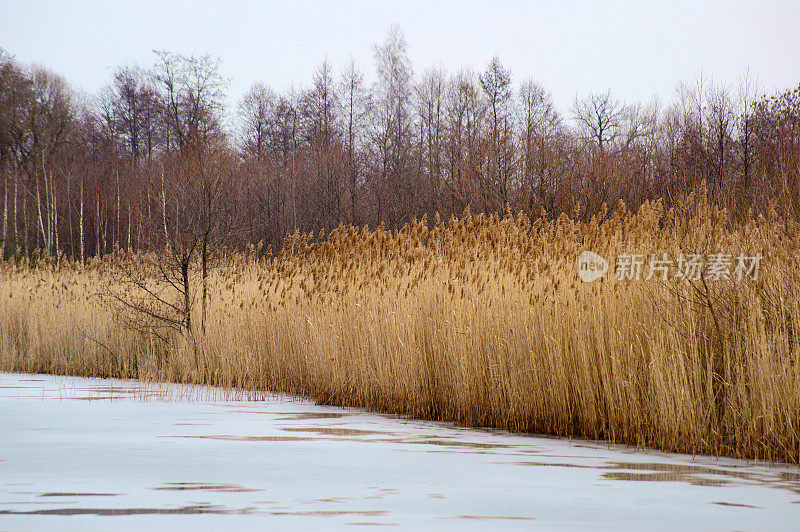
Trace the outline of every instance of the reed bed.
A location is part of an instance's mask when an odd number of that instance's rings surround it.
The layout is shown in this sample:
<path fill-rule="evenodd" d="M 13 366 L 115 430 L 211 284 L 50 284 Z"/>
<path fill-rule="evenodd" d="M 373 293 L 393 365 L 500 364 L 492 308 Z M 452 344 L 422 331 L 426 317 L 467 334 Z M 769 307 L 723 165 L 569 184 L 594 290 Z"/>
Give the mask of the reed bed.
<path fill-rule="evenodd" d="M 398 232 L 340 227 L 326 236 L 293 235 L 277 256 L 264 256 L 253 250 L 232 255 L 211 273 L 206 330 L 176 335 L 168 343 L 144 330 L 130 330 L 119 319 L 120 308 L 104 295 L 118 282 L 121 262 L 132 268 L 146 262 L 140 257 L 122 254 L 86 264 L 6 262 L 0 269 L 0 368 L 4 370 L 186 382 L 250 390 L 286 392 L 310 397 L 322 402 L 475 426 L 598 439 L 672 451 L 790 462 L 800 462 L 800 301 L 797 227 L 772 213 L 740 222 L 708 204 L 701 192 L 668 212 L 657 202 L 632 213 L 622 208 L 589 221 L 481 215 L 409 224 Z M 583 249 L 613 258 L 622 253 L 709 253 L 762 254 L 759 279 L 698 281 L 668 278 L 618 282 L 612 271 L 599 281 L 585 284 L 578 279 L 575 259 Z"/>

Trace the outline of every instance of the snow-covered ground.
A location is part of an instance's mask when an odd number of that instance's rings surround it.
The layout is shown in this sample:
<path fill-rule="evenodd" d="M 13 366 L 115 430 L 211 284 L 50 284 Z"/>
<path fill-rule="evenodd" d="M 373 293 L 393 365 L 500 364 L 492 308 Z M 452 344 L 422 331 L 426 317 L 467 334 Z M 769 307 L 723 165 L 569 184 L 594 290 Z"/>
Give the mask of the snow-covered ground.
<path fill-rule="evenodd" d="M 789 466 L 767 466 L 744 461 L 639 451 L 585 441 L 514 435 L 497 431 L 470 430 L 439 423 L 413 421 L 352 410 L 322 406 L 285 396 L 272 396 L 260 401 L 234 400 L 219 391 L 168 385 L 143 387 L 138 382 L 0 373 L 0 530 L 192 529 L 343 528 L 352 525 L 398 525 L 417 528 L 696 529 L 793 529 L 800 523 L 800 468 Z"/>

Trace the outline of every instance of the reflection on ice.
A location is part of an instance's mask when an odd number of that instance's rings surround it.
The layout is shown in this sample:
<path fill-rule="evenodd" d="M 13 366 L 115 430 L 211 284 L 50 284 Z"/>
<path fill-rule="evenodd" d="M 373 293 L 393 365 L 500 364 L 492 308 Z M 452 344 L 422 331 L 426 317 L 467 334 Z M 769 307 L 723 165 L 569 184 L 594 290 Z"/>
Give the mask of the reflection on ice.
<path fill-rule="evenodd" d="M 48 509 L 29 511 L 10 511 L 0 510 L 0 515 L 50 515 L 69 516 L 82 515 L 105 516 L 121 516 L 163 514 L 171 515 L 180 514 L 239 514 L 252 512 L 254 508 L 230 509 L 214 505 L 197 505 L 177 508 L 72 508 Z"/>
<path fill-rule="evenodd" d="M 46 493 L 42 493 L 38 496 L 43 497 L 99 497 L 103 497 L 118 496 L 118 493 L 97 493 L 75 492 L 50 492 Z"/>
<path fill-rule="evenodd" d="M 693 485 L 700 486 L 723 486 L 728 485 L 728 481 L 721 479 L 709 479 L 680 473 L 668 472 L 657 472 L 647 473 L 610 471 L 603 474 L 603 478 L 628 481 L 645 481 L 652 482 L 656 481 L 683 482 Z"/>
<path fill-rule="evenodd" d="M 367 430 L 347 428 L 317 427 L 288 427 L 281 429 L 285 431 L 314 433 L 316 434 L 334 436 L 356 436 L 377 435 L 392 434 L 387 432 Z"/>
<path fill-rule="evenodd" d="M 244 492 L 259 491 L 261 490 L 246 488 L 233 484 L 209 484 L 193 482 L 170 482 L 163 486 L 152 488 L 156 490 L 181 491 L 189 490 L 194 491 L 234 492 Z"/>
<path fill-rule="evenodd" d="M 0 409 L 4 418 L 0 437 L 0 515 L 3 529 L 86 529 L 197 528 L 252 529 L 298 527 L 304 528 L 393 525 L 428 528 L 643 528 L 792 528 L 799 510 L 800 472 L 797 467 L 653 452 L 584 441 L 508 434 L 501 431 L 477 430 L 318 405 L 297 398 L 167 384 L 144 384 L 129 381 L 0 374 Z"/>
<path fill-rule="evenodd" d="M 448 517 L 448 519 L 464 519 L 487 520 L 533 520 L 535 519 L 530 517 L 510 516 L 504 516 L 482 515 L 458 515 L 456 516 Z"/>
<path fill-rule="evenodd" d="M 343 413 L 319 412 L 300 412 L 296 413 L 285 413 L 285 417 L 277 418 L 281 420 L 298 421 L 312 419 L 334 419 L 343 417 L 347 415 Z"/>
<path fill-rule="evenodd" d="M 312 440 L 316 438 L 284 436 L 249 436 L 227 435 L 182 435 L 180 436 L 170 436 L 174 438 L 191 438 L 206 439 L 228 441 L 251 441 L 274 442 L 281 442 L 304 441 Z"/>

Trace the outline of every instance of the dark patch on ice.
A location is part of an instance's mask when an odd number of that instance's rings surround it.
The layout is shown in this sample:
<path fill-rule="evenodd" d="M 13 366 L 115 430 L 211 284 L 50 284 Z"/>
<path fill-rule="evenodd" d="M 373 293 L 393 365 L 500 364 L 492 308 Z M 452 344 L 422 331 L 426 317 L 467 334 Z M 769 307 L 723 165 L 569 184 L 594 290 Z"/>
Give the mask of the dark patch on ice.
<path fill-rule="evenodd" d="M 182 435 L 178 436 L 165 436 L 163 437 L 176 438 L 206 439 L 228 441 L 254 441 L 277 442 L 306 441 L 311 441 L 318 440 L 318 438 L 286 436 L 250 436 L 228 435 Z"/>
<path fill-rule="evenodd" d="M 569 468 L 600 469 L 606 469 L 599 466 L 577 464 L 560 462 L 554 462 L 522 461 L 517 462 L 492 462 L 498 464 L 508 464 L 530 466 L 550 467 Z"/>
<path fill-rule="evenodd" d="M 325 498 L 306 500 L 301 501 L 306 504 L 325 503 L 342 503 L 353 500 L 352 498 L 342 497 L 328 497 L 330 498 Z"/>
<path fill-rule="evenodd" d="M 709 479 L 695 476 L 690 474 L 670 472 L 652 472 L 636 473 L 620 471 L 611 471 L 603 474 L 603 478 L 616 480 L 631 481 L 660 482 L 685 482 L 693 485 L 702 486 L 711 486 L 716 487 L 729 485 L 728 481 L 720 479 Z"/>
<path fill-rule="evenodd" d="M 521 461 L 517 462 L 496 462 L 518 465 L 546 467 L 598 469 L 604 472 L 602 478 L 627 481 L 664 482 L 682 482 L 699 486 L 726 486 L 735 481 L 742 481 L 800 493 L 800 483 L 795 479 L 800 478 L 800 473 L 788 472 L 775 472 L 774 477 L 761 472 L 745 471 L 743 466 L 726 466 L 726 468 L 691 464 L 639 462 L 611 462 L 607 464 L 589 465 L 564 462 Z"/>
<path fill-rule="evenodd" d="M 370 522 L 369 522 L 347 522 L 346 525 L 353 526 L 399 526 L 399 524 L 397 523 Z"/>
<path fill-rule="evenodd" d="M 511 446 L 507 444 L 492 443 L 474 442 L 454 440 L 450 441 L 437 438 L 427 437 L 426 438 L 411 440 L 399 440 L 402 443 L 443 446 L 448 447 L 460 447 L 474 449 L 504 449 L 511 448 Z"/>
<path fill-rule="evenodd" d="M 772 475 L 758 470 L 746 470 L 746 466 L 728 466 L 724 468 L 699 465 L 664 463 L 645 463 L 611 462 L 611 469 L 654 472 L 670 474 L 678 481 L 684 481 L 695 485 L 716 486 L 728 484 L 732 480 L 736 480 L 763 485 L 768 487 L 787 490 L 796 493 L 800 493 L 800 474 L 794 472 L 776 471 Z M 623 480 L 638 480 L 635 478 L 626 478 Z M 673 480 L 673 478 L 665 478 L 665 480 Z M 705 478 L 711 476 L 715 479 Z"/>
<path fill-rule="evenodd" d="M 712 502 L 712 504 L 714 504 L 724 506 L 734 507 L 751 508 L 755 509 L 761 507 L 747 504 L 726 502 L 718 501 L 720 502 Z"/>
<path fill-rule="evenodd" d="M 84 391 L 90 391 L 98 393 L 122 393 L 126 394 L 150 391 L 146 388 L 140 387 L 132 387 L 110 386 L 98 386 L 94 387 L 87 387 L 77 388 L 77 390 Z"/>
<path fill-rule="evenodd" d="M 364 496 L 363 499 L 382 499 L 388 495 L 392 495 L 398 493 L 398 490 L 391 488 L 368 487 L 367 489 L 371 490 L 375 492 L 370 495 Z"/>
<path fill-rule="evenodd" d="M 350 415 L 344 413 L 322 412 L 299 412 L 295 413 L 281 412 L 275 412 L 275 414 L 285 416 L 277 419 L 280 420 L 299 420 L 322 419 L 338 419 Z"/>
<path fill-rule="evenodd" d="M 747 480 L 753 480 L 753 475 L 744 471 L 736 471 L 725 469 L 696 465 L 665 463 L 653 463 L 643 462 L 639 463 L 623 462 L 612 462 L 613 467 L 619 469 L 649 471 L 670 472 L 686 474 L 700 474 L 724 476 L 729 477 Z"/>
<path fill-rule="evenodd" d="M 115 493 L 106 493 L 84 492 L 46 492 L 39 495 L 41 497 L 93 497 L 91 496 L 104 497 L 118 496 L 121 494 Z"/>
<path fill-rule="evenodd" d="M 0 502 L 0 506 L 12 506 L 12 507 L 20 505 L 34 505 L 38 506 L 47 505 L 55 505 L 64 504 L 64 500 L 53 500 L 45 501 L 37 500 L 35 501 L 18 501 Z"/>
<path fill-rule="evenodd" d="M 107 400 L 116 399 L 116 398 L 109 396 L 99 396 L 95 397 L 91 396 L 80 396 L 76 397 L 71 397 L 68 399 L 86 401 L 90 401 Z"/>
<path fill-rule="evenodd" d="M 283 428 L 284 431 L 299 432 L 307 432 L 316 433 L 321 435 L 340 436 L 356 436 L 377 435 L 392 434 L 387 432 L 356 429 L 348 428 L 326 427 L 292 427 L 290 428 Z"/>
<path fill-rule="evenodd" d="M 518 516 L 507 516 L 485 515 L 477 515 L 465 514 L 463 515 L 457 515 L 453 516 L 439 517 L 439 519 L 460 519 L 483 520 L 536 520 L 532 517 Z"/>
<path fill-rule="evenodd" d="M 71 508 L 49 509 L 29 511 L 0 510 L 0 515 L 59 515 L 63 516 L 84 515 L 109 516 L 148 515 L 155 514 L 244 514 L 253 513 L 255 509 L 250 507 L 246 508 L 232 509 L 215 505 L 194 505 L 175 508 Z"/>
<path fill-rule="evenodd" d="M 337 516 L 348 515 L 371 516 L 380 516 L 385 515 L 389 512 L 382 510 L 318 510 L 314 511 L 277 511 L 270 512 L 272 515 L 281 516 Z"/>
<path fill-rule="evenodd" d="M 233 484 L 221 483 L 217 484 L 213 483 L 181 482 L 171 482 L 159 487 L 153 488 L 154 490 L 175 491 L 203 491 L 226 492 L 247 492 L 262 491 L 260 490 L 251 488 L 247 488 Z"/>

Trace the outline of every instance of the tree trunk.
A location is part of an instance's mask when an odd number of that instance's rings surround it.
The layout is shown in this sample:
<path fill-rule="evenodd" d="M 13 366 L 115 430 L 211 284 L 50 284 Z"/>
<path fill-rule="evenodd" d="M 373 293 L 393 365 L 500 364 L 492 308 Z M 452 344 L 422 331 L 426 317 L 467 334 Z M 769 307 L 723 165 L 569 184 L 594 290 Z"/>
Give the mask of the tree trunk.
<path fill-rule="evenodd" d="M 130 252 L 131 248 L 131 235 L 132 215 L 131 202 L 129 199 L 128 204 L 128 212 L 127 235 L 127 248 Z"/>
<path fill-rule="evenodd" d="M 23 225 L 25 232 L 24 238 L 25 244 L 28 251 L 29 258 L 31 258 L 30 252 L 32 251 L 30 243 L 28 241 L 30 236 L 29 225 L 29 218 L 27 208 L 27 194 L 23 198 Z"/>
<path fill-rule="evenodd" d="M 84 176 L 81 177 L 80 192 L 79 215 L 79 246 L 80 258 L 81 264 L 85 264 L 85 258 L 84 213 Z"/>
<path fill-rule="evenodd" d="M 161 178 L 161 192 L 162 214 L 163 229 L 165 238 L 165 246 L 168 250 L 169 246 L 169 234 L 167 225 L 166 208 L 167 210 L 166 201 L 165 179 L 163 167 L 162 167 Z"/>
<path fill-rule="evenodd" d="M 95 256 L 100 257 L 102 256 L 101 239 L 101 222 L 100 199 L 100 192 L 98 187 L 96 198 L 96 221 L 95 225 L 96 233 L 96 247 Z"/>
<path fill-rule="evenodd" d="M 4 261 L 7 238 L 7 230 L 8 208 L 8 179 L 7 172 L 3 168 L 4 185 L 3 187 L 4 193 L 3 220 L 2 225 L 2 241 L 0 244 L 0 262 Z"/>
<path fill-rule="evenodd" d="M 74 241 L 73 218 L 71 209 L 72 205 L 70 193 L 71 191 L 71 173 L 67 173 L 67 214 L 69 225 L 69 236 L 70 256 L 70 260 L 74 260 Z"/>
<path fill-rule="evenodd" d="M 120 222 L 120 208 L 121 204 L 120 191 L 120 187 L 119 172 L 117 168 L 115 172 L 116 182 L 116 231 L 115 238 L 117 246 L 121 245 L 120 244 L 120 229 L 121 231 Z"/>
<path fill-rule="evenodd" d="M 18 221 L 18 177 L 15 171 L 14 176 L 14 189 L 13 206 L 14 210 L 13 219 L 13 229 L 14 233 L 15 249 L 17 253 L 19 250 Z"/>
<path fill-rule="evenodd" d="M 51 207 L 53 224 L 52 222 L 52 242 L 54 243 L 54 247 L 53 252 L 55 256 L 59 256 L 59 246 L 58 223 L 57 196 L 53 190 L 51 185 L 51 201 L 52 205 Z"/>
<path fill-rule="evenodd" d="M 41 197 L 39 184 L 37 179 L 34 184 L 36 191 L 36 198 L 39 228 L 42 237 L 49 254 L 49 244 L 47 241 L 47 235 L 50 233 L 46 233 L 45 228 L 42 210 L 41 201 Z"/>
<path fill-rule="evenodd" d="M 190 292 L 189 269 L 189 260 L 184 260 L 181 264 L 181 269 L 184 299 L 184 311 L 185 319 L 184 319 L 188 333 L 191 335 L 192 331 L 191 326 L 191 303 Z"/>
<path fill-rule="evenodd" d="M 202 333 L 205 334 L 206 313 L 207 305 L 207 288 L 208 266 L 208 235 L 205 235 L 203 239 L 201 260 L 202 264 L 202 305 L 201 328 Z"/>

